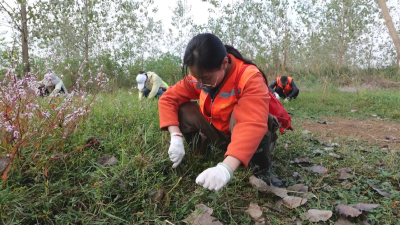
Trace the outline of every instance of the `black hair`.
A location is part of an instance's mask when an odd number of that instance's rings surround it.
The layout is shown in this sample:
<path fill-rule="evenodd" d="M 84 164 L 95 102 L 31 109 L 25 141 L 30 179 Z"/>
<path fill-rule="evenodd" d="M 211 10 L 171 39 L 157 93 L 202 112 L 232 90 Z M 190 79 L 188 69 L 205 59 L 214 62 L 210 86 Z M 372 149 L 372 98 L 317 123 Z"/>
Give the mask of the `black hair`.
<path fill-rule="evenodd" d="M 147 79 L 148 77 L 148 76 L 146 72 L 144 71 L 139 71 L 138 74 L 142 74 L 146 75 Z"/>
<path fill-rule="evenodd" d="M 250 64 L 256 66 L 258 69 L 262 74 L 264 78 L 267 85 L 268 85 L 268 81 L 266 76 L 264 72 L 259 68 L 258 67 L 252 60 L 244 58 L 239 51 L 232 46 L 228 45 L 225 45 L 225 47 L 228 53 L 232 55 L 236 58 L 241 60 L 246 64 Z"/>
<path fill-rule="evenodd" d="M 200 76 L 204 72 L 214 71 L 220 69 L 223 59 L 227 56 L 227 52 L 223 44 L 220 39 L 216 36 L 210 33 L 201 33 L 192 38 L 188 44 L 186 48 L 185 53 L 183 59 L 183 67 L 182 67 L 184 75 L 188 74 L 188 66 L 194 66 L 199 70 Z"/>
<path fill-rule="evenodd" d="M 288 77 L 286 76 L 281 76 L 281 81 L 283 82 L 287 82 L 288 81 Z"/>
<path fill-rule="evenodd" d="M 200 75 L 205 71 L 214 71 L 220 69 L 222 63 L 224 59 L 228 54 L 228 53 L 232 55 L 236 58 L 242 60 L 246 64 L 250 64 L 256 66 L 262 74 L 267 84 L 268 84 L 267 78 L 262 70 L 258 68 L 256 64 L 252 61 L 243 57 L 239 51 L 232 46 L 228 45 L 224 45 L 220 39 L 216 35 L 209 33 L 202 33 L 197 35 L 191 39 L 187 46 L 184 54 L 183 61 L 182 72 L 184 76 L 188 74 L 188 66 L 195 66 L 199 70 Z"/>

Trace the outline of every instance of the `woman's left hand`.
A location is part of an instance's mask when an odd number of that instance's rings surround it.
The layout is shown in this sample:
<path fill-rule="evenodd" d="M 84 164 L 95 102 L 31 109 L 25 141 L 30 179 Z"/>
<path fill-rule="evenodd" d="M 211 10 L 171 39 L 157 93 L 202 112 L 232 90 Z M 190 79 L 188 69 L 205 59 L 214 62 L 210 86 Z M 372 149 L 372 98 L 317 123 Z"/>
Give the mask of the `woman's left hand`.
<path fill-rule="evenodd" d="M 226 185 L 231 178 L 233 177 L 233 173 L 231 169 L 227 165 L 223 163 L 219 163 L 216 167 L 209 168 L 202 172 L 196 179 L 196 183 L 203 186 L 205 188 L 211 190 L 219 191 L 222 187 Z"/>

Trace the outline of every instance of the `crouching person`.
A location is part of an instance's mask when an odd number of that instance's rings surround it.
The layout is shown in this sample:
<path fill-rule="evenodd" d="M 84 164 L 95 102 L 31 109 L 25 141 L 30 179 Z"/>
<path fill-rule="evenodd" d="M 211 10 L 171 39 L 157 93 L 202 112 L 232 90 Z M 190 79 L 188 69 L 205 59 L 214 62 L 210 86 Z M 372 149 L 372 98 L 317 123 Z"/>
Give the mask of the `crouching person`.
<path fill-rule="evenodd" d="M 293 78 L 291 77 L 284 76 L 280 77 L 277 77 L 269 86 L 269 88 L 273 90 L 276 97 L 279 99 L 280 97 L 285 99 L 284 102 L 288 102 L 291 99 L 296 99 L 299 93 L 299 90 L 295 84 Z"/>
<path fill-rule="evenodd" d="M 169 86 L 155 73 L 150 71 L 148 72 L 140 71 L 136 78 L 138 84 L 139 94 L 139 99 L 141 99 L 144 97 L 150 98 L 159 97 L 167 90 Z"/>
<path fill-rule="evenodd" d="M 62 94 L 67 94 L 67 90 L 62 80 L 57 76 L 56 76 L 54 72 L 51 72 L 44 75 L 44 79 L 38 82 L 39 84 L 40 95 L 42 96 L 46 96 L 50 95 L 50 97 L 51 97 L 59 93 Z"/>
<path fill-rule="evenodd" d="M 254 169 L 255 175 L 270 185 L 283 186 L 281 181 L 271 173 L 271 163 L 270 154 L 275 145 L 279 124 L 276 118 L 269 113 L 269 104 L 270 98 L 265 76 L 252 61 L 246 59 L 232 46 L 224 45 L 216 35 L 205 33 L 196 35 L 189 43 L 186 48 L 183 60 L 185 71 L 189 70 L 190 74 L 169 89 L 160 99 L 158 103 L 161 129 L 170 131 L 171 139 L 168 153 L 174 169 L 180 164 L 185 154 L 183 138 L 190 144 L 203 151 L 207 148 L 207 144 L 214 144 L 219 148 L 226 151 L 224 159 L 214 167 L 209 168 L 198 175 L 196 182 L 205 188 L 218 191 L 232 179 L 235 171 L 239 167 L 244 168 L 251 165 Z M 199 104 L 190 100 L 199 98 Z"/>

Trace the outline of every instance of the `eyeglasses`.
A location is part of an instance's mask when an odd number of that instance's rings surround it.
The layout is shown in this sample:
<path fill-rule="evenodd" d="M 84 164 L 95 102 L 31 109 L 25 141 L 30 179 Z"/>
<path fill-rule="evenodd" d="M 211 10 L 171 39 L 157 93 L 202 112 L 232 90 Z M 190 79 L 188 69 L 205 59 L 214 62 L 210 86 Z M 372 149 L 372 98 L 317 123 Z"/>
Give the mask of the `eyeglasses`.
<path fill-rule="evenodd" d="M 201 86 L 205 88 L 212 88 L 216 87 L 218 80 L 220 76 L 219 74 L 214 84 L 207 84 L 203 83 L 199 78 L 199 81 L 196 80 L 192 80 L 188 78 L 188 81 L 194 83 L 199 84 Z"/>

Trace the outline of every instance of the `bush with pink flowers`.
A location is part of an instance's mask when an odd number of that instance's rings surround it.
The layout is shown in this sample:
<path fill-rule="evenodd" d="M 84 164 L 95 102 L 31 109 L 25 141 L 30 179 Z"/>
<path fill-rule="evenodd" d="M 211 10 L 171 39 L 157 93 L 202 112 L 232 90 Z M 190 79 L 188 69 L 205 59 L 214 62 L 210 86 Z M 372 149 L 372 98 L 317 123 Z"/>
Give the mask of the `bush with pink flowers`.
<path fill-rule="evenodd" d="M 109 80 L 106 75 L 102 72 L 102 65 L 95 74 L 89 70 L 83 73 L 86 63 L 82 62 L 78 71 L 76 83 L 72 87 L 68 87 L 68 94 L 59 94 L 49 97 L 41 97 L 37 84 L 39 76 L 43 76 L 40 71 L 27 74 L 27 76 L 20 78 L 15 72 L 15 68 L 9 68 L 6 73 L 4 80 L 0 82 L 0 159 L 5 162 L 3 168 L 0 168 L 0 174 L 4 182 L 7 180 L 8 175 L 11 170 L 20 168 L 28 162 L 35 165 L 50 160 L 55 152 L 66 154 L 63 150 L 63 142 L 76 132 L 79 127 L 86 119 L 97 99 L 96 95 L 103 90 L 108 84 Z M 58 57 L 52 57 L 49 59 L 56 63 L 61 61 L 62 59 Z M 47 68 L 48 72 L 53 68 Z M 62 80 L 62 75 L 58 75 Z"/>

